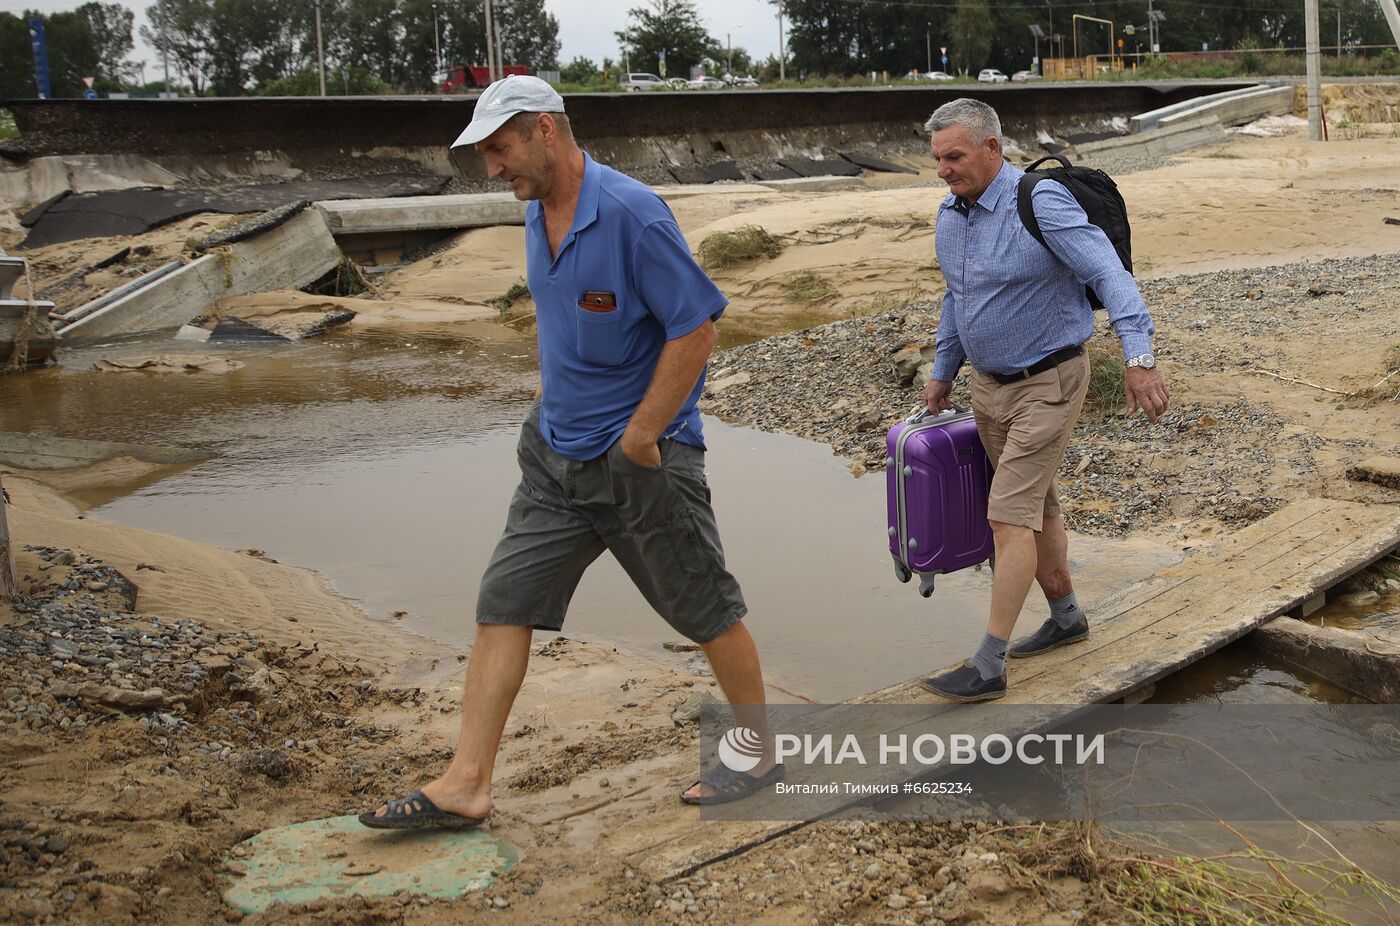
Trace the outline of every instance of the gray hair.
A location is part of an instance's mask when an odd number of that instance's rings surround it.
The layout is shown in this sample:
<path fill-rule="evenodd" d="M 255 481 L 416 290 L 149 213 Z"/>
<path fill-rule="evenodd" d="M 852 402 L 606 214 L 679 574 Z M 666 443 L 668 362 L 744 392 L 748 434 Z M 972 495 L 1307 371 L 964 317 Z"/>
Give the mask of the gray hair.
<path fill-rule="evenodd" d="M 974 145 L 981 146 L 989 138 L 996 138 L 1000 144 L 1002 138 L 1001 123 L 995 110 L 986 103 L 971 98 L 961 98 L 939 106 L 925 124 L 924 128 L 930 135 L 955 125 L 963 126 L 967 131 Z"/>

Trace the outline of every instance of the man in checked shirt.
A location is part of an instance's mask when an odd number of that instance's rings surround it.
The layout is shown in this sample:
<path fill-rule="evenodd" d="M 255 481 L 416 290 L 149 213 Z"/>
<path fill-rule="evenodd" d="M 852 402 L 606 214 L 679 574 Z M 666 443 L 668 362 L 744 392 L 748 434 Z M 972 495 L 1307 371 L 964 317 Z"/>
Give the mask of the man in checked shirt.
<path fill-rule="evenodd" d="M 1090 367 L 1082 345 L 1093 335 L 1094 318 L 1083 288 L 1091 285 L 1107 308 L 1111 325 L 1122 343 L 1127 369 L 1125 392 L 1130 412 L 1141 407 L 1151 423 L 1167 410 L 1169 396 L 1150 349 L 1154 327 L 1139 290 L 1103 231 L 1088 221 L 1086 214 L 1063 184 L 1047 180 L 1035 185 L 1032 205 L 1047 243 L 1042 246 L 1023 226 L 1017 210 L 1018 183 L 1024 172 L 1003 161 L 1000 120 L 990 105 L 961 98 L 939 107 L 926 124 L 940 176 L 950 187 L 936 218 L 936 251 L 948 284 L 937 334 L 937 354 L 924 398 L 931 412 L 949 409 L 953 380 L 965 359 L 972 366 L 971 401 L 979 433 L 995 469 L 987 511 L 995 539 L 996 563 L 987 635 L 966 665 L 921 682 L 929 690 L 953 701 L 988 701 L 1005 695 L 1008 643 L 1033 579 L 1039 584 L 1050 605 L 1051 617 L 1034 633 L 1009 648 L 1011 657 L 1029 657 L 1087 638 L 1090 626 L 1075 597 L 1068 568 L 1067 541 L 1054 480 L 1086 395 Z"/>

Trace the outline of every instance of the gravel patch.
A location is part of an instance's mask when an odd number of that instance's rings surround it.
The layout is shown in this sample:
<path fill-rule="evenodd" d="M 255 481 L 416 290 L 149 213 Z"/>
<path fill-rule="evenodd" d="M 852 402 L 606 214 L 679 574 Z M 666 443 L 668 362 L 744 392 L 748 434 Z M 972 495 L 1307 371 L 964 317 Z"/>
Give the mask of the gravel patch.
<path fill-rule="evenodd" d="M 1065 457 L 1059 484 L 1069 526 L 1087 533 L 1114 536 L 1165 522 L 1201 519 L 1232 525 L 1250 523 L 1284 506 L 1288 492 L 1318 480 L 1324 454 L 1363 455 L 1378 445 L 1367 437 L 1331 438 L 1294 424 L 1284 410 L 1237 396 L 1196 401 L 1180 391 L 1172 409 L 1154 426 L 1123 408 L 1103 416 L 1085 412 Z M 897 373 L 895 360 L 934 343 L 939 304 L 919 301 L 890 313 L 841 321 L 769 338 L 718 353 L 713 360 L 703 410 L 737 423 L 825 442 L 839 455 L 850 458 L 854 475 L 884 468 L 886 430 L 921 404 L 921 384 Z M 1170 379 L 1291 368 L 1300 347 L 1323 345 L 1351 332 L 1369 346 L 1374 336 L 1400 342 L 1400 329 L 1391 310 L 1400 295 L 1400 254 L 1145 280 L 1140 284 L 1159 331 L 1154 344 Z M 968 402 L 967 367 L 955 384 L 954 400 Z M 1115 340 L 1101 313 L 1097 337 Z M 1343 397 L 1317 391 L 1314 401 L 1335 402 Z"/>

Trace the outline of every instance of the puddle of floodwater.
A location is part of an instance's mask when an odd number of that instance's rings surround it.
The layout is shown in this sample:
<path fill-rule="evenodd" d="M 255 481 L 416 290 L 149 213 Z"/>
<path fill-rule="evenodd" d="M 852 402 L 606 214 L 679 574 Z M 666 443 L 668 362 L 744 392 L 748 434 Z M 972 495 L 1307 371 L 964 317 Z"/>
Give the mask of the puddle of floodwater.
<path fill-rule="evenodd" d="M 376 617 L 407 610 L 404 627 L 457 646 L 470 643 L 476 584 L 500 532 L 517 475 L 514 452 L 517 428 L 537 381 L 531 348 L 518 344 L 482 346 L 416 332 L 413 336 L 351 333 L 275 350 L 257 346 L 228 350 L 247 366 L 222 376 L 85 373 L 97 357 L 151 353 L 150 342 L 67 352 L 64 368 L 14 380 L 18 388 L 0 399 L 0 428 L 84 438 L 199 447 L 218 457 L 92 510 L 91 516 L 232 548 L 257 547 L 280 561 L 316 568 Z M 990 575 L 972 570 L 942 579 L 931 600 L 895 580 L 886 549 L 884 483 L 880 477 L 853 479 L 825 445 L 707 421 L 710 478 L 729 562 L 744 588 L 767 676 L 782 687 L 818 700 L 838 700 L 889 685 L 968 655 L 982 636 Z M 679 639 L 649 608 L 611 557 L 604 557 L 584 576 L 564 632 L 655 651 L 661 641 Z M 1074 548 L 1075 568 L 1104 584 L 1146 575 L 1162 564 L 1135 546 L 1087 540 Z"/>
<path fill-rule="evenodd" d="M 1165 704 L 1214 702 L 1237 704 L 1272 703 L 1368 703 L 1352 694 L 1319 678 L 1304 675 L 1265 655 L 1247 644 L 1236 643 L 1199 660 L 1189 667 L 1157 682 L 1155 694 L 1146 703 Z"/>
<path fill-rule="evenodd" d="M 1391 591 L 1367 602 L 1359 603 L 1345 595 L 1328 602 L 1324 607 L 1306 619 L 1310 622 L 1322 626 L 1354 630 L 1400 630 L 1400 591 Z"/>

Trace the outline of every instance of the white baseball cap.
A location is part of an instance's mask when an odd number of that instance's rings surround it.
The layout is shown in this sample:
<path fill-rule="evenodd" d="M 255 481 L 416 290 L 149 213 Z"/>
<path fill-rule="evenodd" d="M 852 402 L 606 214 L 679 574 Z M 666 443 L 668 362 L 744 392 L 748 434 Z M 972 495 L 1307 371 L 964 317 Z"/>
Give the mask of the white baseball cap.
<path fill-rule="evenodd" d="M 476 101 L 471 121 L 451 147 L 473 145 L 486 139 L 514 116 L 523 113 L 563 113 L 565 109 L 562 97 L 546 82 L 537 77 L 525 75 L 510 75 L 491 84 Z"/>

